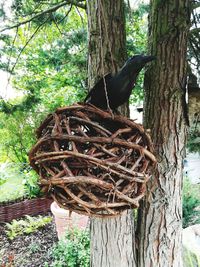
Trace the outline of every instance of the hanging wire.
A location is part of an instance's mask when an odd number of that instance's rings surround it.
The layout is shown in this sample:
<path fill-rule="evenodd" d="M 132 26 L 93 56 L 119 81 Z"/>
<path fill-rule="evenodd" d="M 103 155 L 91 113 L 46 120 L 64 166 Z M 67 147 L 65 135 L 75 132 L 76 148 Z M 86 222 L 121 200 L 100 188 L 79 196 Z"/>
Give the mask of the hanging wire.
<path fill-rule="evenodd" d="M 105 16 L 103 10 L 103 6 L 101 0 L 100 1 L 100 6 L 103 20 L 105 28 L 106 37 L 108 42 L 108 46 L 111 58 L 112 68 L 113 66 L 113 71 L 116 72 L 116 68 L 115 66 L 112 52 L 110 39 L 108 33 L 108 28 L 106 22 Z"/>
<path fill-rule="evenodd" d="M 101 8 L 100 10 L 101 4 L 101 0 L 98 0 L 98 21 L 100 33 L 100 47 L 101 61 L 101 65 L 103 77 L 104 87 L 106 99 L 108 109 L 111 110 L 109 103 L 108 95 L 107 91 L 107 87 L 105 79 L 105 71 L 103 62 L 104 62 L 103 44 L 102 38 L 102 34 L 101 19 Z"/>
<path fill-rule="evenodd" d="M 100 34 L 100 43 L 101 63 L 102 70 L 103 76 L 104 87 L 107 104 L 108 109 L 109 111 L 112 115 L 113 118 L 114 116 L 109 104 L 109 100 L 107 91 L 107 87 L 105 79 L 105 71 L 103 62 L 104 60 L 103 47 L 102 34 L 101 19 L 101 15 L 102 15 L 104 27 L 105 28 L 105 32 L 108 43 L 108 48 L 110 53 L 112 66 L 114 72 L 116 72 L 116 68 L 114 62 L 111 46 L 111 44 L 108 33 L 108 28 L 106 22 L 105 16 L 103 10 L 103 6 L 101 0 L 98 0 L 98 19 Z"/>

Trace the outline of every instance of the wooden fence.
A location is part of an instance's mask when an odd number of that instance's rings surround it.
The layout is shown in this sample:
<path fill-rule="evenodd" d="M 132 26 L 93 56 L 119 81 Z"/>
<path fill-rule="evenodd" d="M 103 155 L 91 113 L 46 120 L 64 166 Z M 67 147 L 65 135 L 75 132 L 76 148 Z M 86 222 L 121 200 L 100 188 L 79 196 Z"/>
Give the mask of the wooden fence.
<path fill-rule="evenodd" d="M 44 213 L 50 210 L 50 206 L 53 201 L 52 199 L 44 198 L 38 198 L 34 199 L 27 199 L 23 201 L 12 204 L 4 205 L 0 206 L 0 223 L 5 222 L 9 222 L 13 220 L 21 217 L 25 215 L 35 215 L 39 214 Z"/>

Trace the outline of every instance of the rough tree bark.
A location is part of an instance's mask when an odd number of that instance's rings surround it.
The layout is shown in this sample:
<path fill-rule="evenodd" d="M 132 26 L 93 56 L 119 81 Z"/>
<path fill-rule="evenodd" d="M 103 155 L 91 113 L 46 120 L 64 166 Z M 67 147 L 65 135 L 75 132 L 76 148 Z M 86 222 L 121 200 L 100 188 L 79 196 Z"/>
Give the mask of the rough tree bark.
<path fill-rule="evenodd" d="M 98 79 L 109 72 L 116 72 L 123 64 L 126 58 L 126 49 L 124 7 L 124 0 L 92 0 L 94 1 L 87 0 L 88 24 L 88 46 L 89 50 L 88 57 L 88 78 L 89 89 L 93 86 Z M 131 267 L 135 267 L 134 254 L 134 231 L 133 216 L 131 211 L 127 211 L 123 215 L 116 218 L 108 219 L 93 218 L 91 221 L 91 267 L 117 267 L 115 266 Z M 127 107 L 126 105 L 123 112 L 127 112 Z"/>
<path fill-rule="evenodd" d="M 156 0 L 151 0 L 151 8 L 149 26 L 149 43 L 150 53 L 157 56 L 157 60 L 151 66 L 148 70 L 145 76 L 145 89 L 144 123 L 147 128 L 151 129 L 151 135 L 154 143 L 158 161 L 158 173 L 148 186 L 148 194 L 143 202 L 139 211 L 138 224 L 138 239 L 139 243 L 138 254 L 138 267 L 175 267 L 182 266 L 181 252 L 182 212 L 182 201 L 181 197 L 182 183 L 182 172 L 184 153 L 185 149 L 187 121 L 184 102 L 186 81 L 186 61 L 187 43 L 190 20 L 190 13 L 189 0 L 162 1 Z"/>
<path fill-rule="evenodd" d="M 126 52 L 126 40 L 125 23 L 124 4 L 123 0 L 114 1 L 98 0 L 90 1 L 88 0 L 87 3 L 88 27 L 88 88 L 92 88 L 99 79 L 103 76 L 111 72 L 114 73 L 120 69 L 124 63 L 127 57 Z M 129 116 L 129 108 L 128 104 L 121 106 L 120 111 L 125 115 Z"/>
<path fill-rule="evenodd" d="M 124 8 L 124 4 L 122 0 L 118 1 L 114 1 L 98 0 L 90 1 L 88 0 L 87 3 L 88 27 L 88 80 L 89 88 L 92 88 L 97 81 L 104 75 L 110 72 L 115 73 L 123 64 L 126 59 L 126 42 L 125 27 Z"/>

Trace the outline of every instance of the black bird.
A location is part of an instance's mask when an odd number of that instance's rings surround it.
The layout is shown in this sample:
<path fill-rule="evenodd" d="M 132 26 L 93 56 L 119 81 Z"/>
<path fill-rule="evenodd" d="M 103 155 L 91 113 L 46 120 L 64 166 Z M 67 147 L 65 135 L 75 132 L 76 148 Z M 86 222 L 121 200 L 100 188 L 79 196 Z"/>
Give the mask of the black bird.
<path fill-rule="evenodd" d="M 85 100 L 86 103 L 90 103 L 102 109 L 108 109 L 108 105 L 105 90 L 107 91 L 108 102 L 111 109 L 115 109 L 126 102 L 128 100 L 135 85 L 136 79 L 138 75 L 141 70 L 145 65 L 147 63 L 155 59 L 155 56 L 149 56 L 137 55 L 130 58 L 126 61 L 124 65 L 119 72 L 114 75 L 110 73 L 105 76 L 98 81 L 96 85 L 92 88 L 86 97 Z M 105 86 L 106 83 L 106 88 Z"/>

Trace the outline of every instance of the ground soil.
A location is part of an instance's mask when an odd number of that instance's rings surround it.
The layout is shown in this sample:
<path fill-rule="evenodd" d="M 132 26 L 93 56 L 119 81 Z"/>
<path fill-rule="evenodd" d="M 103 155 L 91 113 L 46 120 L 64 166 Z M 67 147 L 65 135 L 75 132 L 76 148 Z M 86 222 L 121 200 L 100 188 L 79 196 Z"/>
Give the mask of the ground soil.
<path fill-rule="evenodd" d="M 37 230 L 37 232 L 27 235 L 18 236 L 14 240 L 10 241 L 6 235 L 5 231 L 6 229 L 6 224 L 0 224 L 0 267 L 42 267 L 51 266 L 52 259 L 51 254 L 51 250 L 53 245 L 58 242 L 55 226 L 53 219 L 52 222 L 44 227 Z"/>

